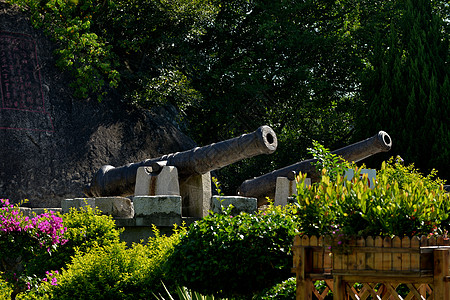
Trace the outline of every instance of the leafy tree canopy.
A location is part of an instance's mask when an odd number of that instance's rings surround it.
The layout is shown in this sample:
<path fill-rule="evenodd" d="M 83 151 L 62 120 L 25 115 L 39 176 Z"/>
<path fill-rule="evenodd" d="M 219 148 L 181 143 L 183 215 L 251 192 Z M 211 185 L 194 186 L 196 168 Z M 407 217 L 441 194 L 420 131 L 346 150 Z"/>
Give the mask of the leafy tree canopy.
<path fill-rule="evenodd" d="M 446 0 L 429 1 L 391 0 L 387 1 L 357 0 L 314 0 L 294 1 L 274 0 L 40 0 L 8 0 L 28 9 L 35 25 L 43 27 L 58 43 L 58 65 L 73 72 L 75 93 L 82 98 L 114 96 L 144 108 L 167 104 L 175 106 L 190 135 L 201 145 L 236 136 L 265 124 L 272 126 L 278 135 L 279 145 L 277 152 L 269 157 L 258 157 L 221 170 L 226 191 L 244 180 L 308 157 L 307 150 L 314 139 L 332 149 L 372 136 L 380 130 L 386 130 L 394 140 L 394 152 L 421 168 L 434 167 L 443 171 L 449 160 L 448 95 L 450 8 Z"/>

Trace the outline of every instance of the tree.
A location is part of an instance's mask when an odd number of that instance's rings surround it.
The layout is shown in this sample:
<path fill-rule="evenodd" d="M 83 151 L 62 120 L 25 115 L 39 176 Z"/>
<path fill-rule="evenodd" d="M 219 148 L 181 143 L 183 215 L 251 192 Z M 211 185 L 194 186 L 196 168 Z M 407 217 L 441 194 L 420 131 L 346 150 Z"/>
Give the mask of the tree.
<path fill-rule="evenodd" d="M 304 1 L 234 0 L 230 1 L 218 1 L 220 9 L 213 22 L 206 25 L 205 33 L 193 48 L 198 55 L 193 55 L 194 61 L 188 64 L 192 69 L 185 73 L 191 78 L 194 89 L 200 92 L 202 99 L 187 108 L 185 112 L 189 120 L 190 134 L 201 144 L 207 144 L 253 130 L 264 124 L 272 126 L 277 134 L 279 141 L 278 151 L 268 158 L 260 157 L 232 166 L 228 180 L 239 182 L 305 158 L 307 150 L 314 138 L 332 147 L 344 144 L 349 135 L 352 122 L 352 94 L 355 90 L 354 79 L 360 61 L 353 56 L 350 37 L 347 33 L 352 25 L 348 9 L 339 1 L 313 0 Z"/>
<path fill-rule="evenodd" d="M 440 170 L 440 175 L 449 176 L 449 171 L 445 168 L 450 160 L 448 148 L 450 145 L 448 84 L 449 80 L 449 50 L 448 35 L 445 35 L 443 17 L 432 7 L 432 2 L 423 0 L 413 1 L 406 1 L 395 1 L 389 5 L 396 5 L 390 23 L 374 23 L 371 28 L 375 33 L 375 40 L 367 64 L 365 81 L 363 80 L 361 94 L 367 104 L 358 124 L 359 133 L 366 135 L 381 130 L 387 131 L 393 139 L 393 151 L 411 163 L 414 162 L 422 171 L 427 172 L 433 168 Z"/>

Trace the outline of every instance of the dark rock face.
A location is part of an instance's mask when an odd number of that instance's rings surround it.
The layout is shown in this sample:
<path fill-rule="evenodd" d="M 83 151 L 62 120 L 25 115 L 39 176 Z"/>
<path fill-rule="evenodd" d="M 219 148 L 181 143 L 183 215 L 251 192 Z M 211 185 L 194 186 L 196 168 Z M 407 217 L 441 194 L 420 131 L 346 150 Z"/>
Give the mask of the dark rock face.
<path fill-rule="evenodd" d="M 55 66 L 55 59 L 53 55 L 54 45 L 42 32 L 31 27 L 28 16 L 0 0 L 0 82 L 1 86 L 0 101 L 0 198 L 8 198 L 15 202 L 28 198 L 30 207 L 59 207 L 61 199 L 82 197 L 84 186 L 88 184 L 95 173 L 102 165 L 108 164 L 118 166 L 179 151 L 187 150 L 195 146 L 194 142 L 182 133 L 173 122 L 161 115 L 149 111 L 133 109 L 116 99 L 104 99 L 101 104 L 94 100 L 81 100 L 73 98 L 69 84 L 70 78 Z"/>

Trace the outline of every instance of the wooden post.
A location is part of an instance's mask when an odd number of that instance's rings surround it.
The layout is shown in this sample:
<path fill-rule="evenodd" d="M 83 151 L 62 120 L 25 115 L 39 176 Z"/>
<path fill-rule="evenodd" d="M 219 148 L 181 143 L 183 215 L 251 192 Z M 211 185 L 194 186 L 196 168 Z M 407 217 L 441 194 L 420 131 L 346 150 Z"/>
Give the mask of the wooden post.
<path fill-rule="evenodd" d="M 299 250 L 299 254 L 300 256 L 298 269 L 297 274 L 297 281 L 296 300 L 312 300 L 312 296 L 313 292 L 312 290 L 313 286 L 312 281 L 308 273 L 311 272 L 312 266 L 311 267 L 312 253 L 311 248 L 301 247 Z"/>
<path fill-rule="evenodd" d="M 342 279 L 342 276 L 337 275 L 332 277 L 334 282 L 333 281 L 334 286 L 333 291 L 333 300 L 345 300 L 346 293 L 345 292 L 345 283 Z"/>
<path fill-rule="evenodd" d="M 435 300 L 450 300 L 450 296 L 448 284 L 447 279 L 449 267 L 449 249 L 444 249 L 438 248 L 433 251 L 434 261 L 434 287 L 433 294 Z"/>

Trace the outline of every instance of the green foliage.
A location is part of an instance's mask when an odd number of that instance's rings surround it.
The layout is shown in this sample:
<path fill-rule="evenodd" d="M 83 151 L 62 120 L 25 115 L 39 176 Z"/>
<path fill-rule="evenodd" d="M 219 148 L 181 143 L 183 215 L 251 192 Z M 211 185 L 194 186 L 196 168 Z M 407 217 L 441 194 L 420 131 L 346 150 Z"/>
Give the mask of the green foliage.
<path fill-rule="evenodd" d="M 63 238 L 65 229 L 62 223 L 62 219 L 59 215 L 52 212 L 47 212 L 31 217 L 25 216 L 19 206 L 10 204 L 8 199 L 0 199 L 0 277 L 12 285 L 11 299 L 15 299 L 18 294 L 24 292 L 32 286 L 39 284 L 47 269 L 47 262 L 58 247 L 67 241 Z"/>
<path fill-rule="evenodd" d="M 359 176 L 360 170 L 355 169 L 355 177 L 350 181 L 346 181 L 339 175 L 336 181 L 331 181 L 325 168 L 320 182 L 309 187 L 303 188 L 305 175 L 299 176 L 297 202 L 299 218 L 299 228 L 305 235 L 324 235 L 369 236 L 386 235 L 409 236 L 436 233 L 442 233 L 448 229 L 449 209 L 447 204 L 450 199 L 450 195 L 443 190 L 443 186 L 436 183 L 430 184 L 431 179 L 427 177 L 420 179 L 420 175 L 414 172 L 409 174 L 411 168 L 396 168 L 392 165 L 384 164 L 377 174 L 377 182 L 372 190 L 366 183 L 368 179 L 366 174 Z M 393 179 L 393 175 L 403 179 L 400 183 Z M 415 179 L 410 181 L 409 177 Z"/>
<path fill-rule="evenodd" d="M 107 86 L 116 87 L 120 80 L 120 75 L 117 69 L 117 57 L 113 51 L 113 46 L 103 37 L 94 31 L 97 14 L 103 13 L 106 6 L 110 5 L 109 0 L 105 6 L 99 1 L 91 0 L 74 1 L 56 0 L 37 1 L 29 0 L 13 0 L 12 2 L 29 9 L 33 24 L 37 27 L 42 27 L 60 46 L 56 52 L 58 56 L 57 66 L 70 70 L 75 80 L 70 84 L 74 87 L 76 96 L 85 98 L 91 93 L 97 94 L 100 100 L 105 95 Z"/>
<path fill-rule="evenodd" d="M 80 253 L 87 253 L 91 248 L 107 246 L 121 242 L 119 237 L 123 229 L 117 229 L 114 221 L 111 216 L 104 215 L 97 209 L 92 209 L 89 205 L 78 209 L 72 208 L 69 213 L 63 215 L 63 224 L 67 229 L 65 237 L 68 241 L 57 250 L 46 262 L 48 270 L 58 270 L 70 262 L 72 257 L 76 252 Z M 30 266 L 36 272 L 40 265 Z"/>
<path fill-rule="evenodd" d="M 379 129 L 387 131 L 394 141 L 392 151 L 399 152 L 408 163 L 414 162 L 421 171 L 427 173 L 434 168 L 439 170 L 441 176 L 448 179 L 450 174 L 448 169 L 450 137 L 449 97 L 448 95 L 450 75 L 448 64 L 450 56 L 449 47 L 450 36 L 448 29 L 449 11 L 445 1 L 429 1 L 425 0 L 409 1 L 387 1 L 371 5 L 367 3 L 360 6 L 366 17 L 362 21 L 360 48 L 367 50 L 366 67 L 361 78 L 361 96 L 364 103 L 356 127 L 360 138 L 376 133 Z M 382 161 L 388 158 L 379 155 Z"/>
<path fill-rule="evenodd" d="M 181 240 L 170 257 L 167 264 L 168 271 L 177 283 L 205 295 L 213 295 L 227 297 L 249 297 L 265 288 L 290 277 L 290 268 L 292 264 L 291 246 L 296 227 L 295 222 L 296 217 L 292 213 L 289 207 L 284 208 L 270 206 L 268 210 L 254 214 L 241 213 L 234 217 L 229 214 L 227 209 L 223 214 L 211 214 L 193 224 L 186 235 Z"/>
<path fill-rule="evenodd" d="M 219 298 L 209 295 L 206 296 L 194 291 L 192 291 L 186 288 L 187 287 L 182 287 L 178 286 L 176 289 L 176 294 L 180 300 L 207 300 L 222 299 L 224 298 Z M 166 299 L 174 300 L 174 298 L 170 292 L 165 287 L 168 298 Z M 165 298 L 161 295 L 155 297 L 159 300 L 164 300 L 167 298 Z"/>
<path fill-rule="evenodd" d="M 182 231 L 177 231 L 169 237 L 161 236 L 156 228 L 154 228 L 155 237 L 150 237 L 147 244 L 133 244 L 132 248 L 127 248 L 125 243 L 115 243 L 91 248 L 85 253 L 77 253 L 70 264 L 57 276 L 58 285 L 52 286 L 50 290 L 46 292 L 54 299 L 148 299 L 153 297 L 153 293 L 159 293 L 164 291 L 160 281 L 171 282 L 165 276 L 162 265 L 178 242 Z"/>
<path fill-rule="evenodd" d="M 431 171 L 426 177 L 420 171 L 415 168 L 414 164 L 410 164 L 405 166 L 403 159 L 399 156 L 395 157 L 397 158 L 391 157 L 385 164 L 384 174 L 388 177 L 389 182 L 397 181 L 401 189 L 404 186 L 413 184 L 419 181 L 423 182 L 425 188 L 430 189 L 437 189 L 441 187 L 441 185 L 445 184 L 445 181 L 437 177 L 437 170 L 433 169 Z"/>
<path fill-rule="evenodd" d="M 256 299 L 261 300 L 269 300 L 273 299 L 280 300 L 291 300 L 296 298 L 296 277 L 292 277 L 282 282 L 275 285 L 269 289 L 267 290 L 259 296 L 256 297 Z"/>
<path fill-rule="evenodd" d="M 186 41 L 195 39 L 202 34 L 202 23 L 208 22 L 215 10 L 209 1 L 196 0 L 160 1 L 128 0 L 46 0 L 42 1 L 28 0 L 8 0 L 28 10 L 34 25 L 44 29 L 54 40 L 58 46 L 56 53 L 58 57 L 57 65 L 71 72 L 74 80 L 71 84 L 74 88 L 76 96 L 84 98 L 94 94 L 101 100 L 112 89 L 133 101 L 148 101 L 153 104 L 170 101 L 179 103 L 188 102 L 198 97 L 196 91 L 189 86 L 189 79 L 178 69 L 182 62 L 178 54 L 179 50 Z"/>
<path fill-rule="evenodd" d="M 336 1 L 254 1 L 238 0 L 226 1 L 220 0 L 220 9 L 215 19 L 207 27 L 191 63 L 195 67 L 187 73 L 192 75 L 192 86 L 202 94 L 202 101 L 192 103 L 185 111 L 189 124 L 189 134 L 202 145 L 233 137 L 253 130 L 266 123 L 277 132 L 278 150 L 270 156 L 261 156 L 238 163 L 217 171 L 224 184 L 223 190 L 231 194 L 246 179 L 261 175 L 304 159 L 307 155 L 306 148 L 314 138 L 330 145 L 346 143 L 353 118 L 352 113 L 353 105 L 351 96 L 356 87 L 349 82 L 360 67 L 358 61 L 351 57 L 354 52 L 347 38 L 340 33 L 345 20 L 347 24 L 351 22 L 345 15 L 349 8 Z"/>
<path fill-rule="evenodd" d="M 13 289 L 12 285 L 11 285 L 2 279 L 0 277 L 0 300 L 5 300 L 10 299 L 10 296 L 13 290 Z"/>
<path fill-rule="evenodd" d="M 319 173 L 324 169 L 326 169 L 329 176 L 332 181 L 336 180 L 337 176 L 341 176 L 345 171 L 351 167 L 351 164 L 341 158 L 337 155 L 332 153 L 326 148 L 317 141 L 313 141 L 313 147 L 308 149 L 309 153 L 313 155 L 313 158 L 317 160 L 312 163 L 316 168 Z"/>

